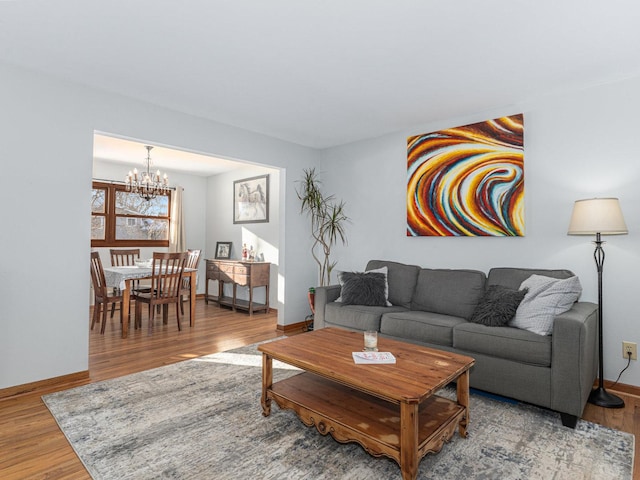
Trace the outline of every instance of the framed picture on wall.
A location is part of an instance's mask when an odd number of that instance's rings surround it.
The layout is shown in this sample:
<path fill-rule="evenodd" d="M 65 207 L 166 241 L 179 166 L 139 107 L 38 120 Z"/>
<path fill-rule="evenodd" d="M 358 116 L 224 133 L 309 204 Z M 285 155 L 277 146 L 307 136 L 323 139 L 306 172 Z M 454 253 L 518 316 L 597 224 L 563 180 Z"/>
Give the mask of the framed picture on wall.
<path fill-rule="evenodd" d="M 269 221 L 269 174 L 234 181 L 233 190 L 234 197 L 233 202 L 233 224 L 254 223 L 265 223 Z"/>
<path fill-rule="evenodd" d="M 230 259 L 231 257 L 232 242 L 216 242 L 215 259 Z"/>

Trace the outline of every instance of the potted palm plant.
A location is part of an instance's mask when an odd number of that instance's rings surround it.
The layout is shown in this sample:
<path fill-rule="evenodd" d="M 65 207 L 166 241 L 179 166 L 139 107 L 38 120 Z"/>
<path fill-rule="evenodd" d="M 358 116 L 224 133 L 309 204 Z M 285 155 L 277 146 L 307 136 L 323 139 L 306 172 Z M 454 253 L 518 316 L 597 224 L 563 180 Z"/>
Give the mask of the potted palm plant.
<path fill-rule="evenodd" d="M 300 187 L 295 191 L 301 201 L 301 213 L 306 214 L 310 220 L 311 235 L 313 239 L 311 254 L 318 266 L 318 285 L 323 286 L 331 284 L 331 273 L 336 264 L 330 260 L 331 248 L 340 241 L 343 245 L 347 243 L 345 231 L 345 225 L 349 220 L 344 211 L 344 201 L 336 201 L 333 195 L 325 195 L 321 189 L 321 183 L 314 168 L 303 170 L 303 178 L 299 181 Z M 311 321 L 315 313 L 314 302 L 315 288 L 311 287 L 308 293 L 309 304 L 312 312 Z M 307 324 L 307 330 L 313 329 L 313 324 Z"/>
<path fill-rule="evenodd" d="M 321 183 L 314 168 L 304 170 L 302 180 L 298 182 L 301 186 L 296 191 L 301 203 L 301 213 L 306 214 L 310 220 L 311 235 L 314 241 L 311 249 L 311 253 L 319 268 L 319 286 L 329 285 L 331 281 L 331 273 L 337 262 L 330 262 L 331 248 L 340 241 L 343 245 L 347 243 L 345 229 L 345 225 L 349 220 L 344 211 L 345 201 L 336 201 L 333 195 L 325 195 L 321 189 Z"/>

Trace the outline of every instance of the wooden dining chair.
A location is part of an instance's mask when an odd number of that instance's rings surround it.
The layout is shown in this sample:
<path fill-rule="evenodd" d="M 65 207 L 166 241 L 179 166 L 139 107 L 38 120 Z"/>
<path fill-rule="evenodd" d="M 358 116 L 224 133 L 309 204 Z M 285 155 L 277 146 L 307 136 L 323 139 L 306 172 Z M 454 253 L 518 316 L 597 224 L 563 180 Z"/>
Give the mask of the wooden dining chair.
<path fill-rule="evenodd" d="M 184 315 L 184 295 L 189 299 L 189 305 L 190 309 L 195 307 L 191 303 L 191 299 L 190 292 L 191 286 L 190 282 L 192 277 L 185 276 L 182 281 L 182 285 L 180 295 L 180 304 L 181 314 Z M 197 249 L 188 249 L 187 252 L 187 259 L 186 263 L 185 268 L 193 269 L 197 269 L 199 265 L 201 250 Z"/>
<path fill-rule="evenodd" d="M 140 259 L 140 249 L 110 249 L 111 266 L 115 267 L 122 266 L 134 266 L 136 260 Z M 114 303 L 112 306 L 110 317 L 113 318 L 116 308 Z M 117 288 L 114 288 L 114 295 L 120 293 Z M 134 287 L 138 288 L 138 282 L 133 282 Z"/>
<path fill-rule="evenodd" d="M 140 260 L 140 248 L 135 249 L 110 249 L 111 264 L 113 267 L 124 266 L 136 266 L 136 260 Z M 132 288 L 138 290 L 149 291 L 149 285 L 141 285 L 139 281 L 132 281 Z M 111 310 L 111 317 L 114 317 L 115 307 L 115 303 Z M 116 289 L 114 289 L 114 294 L 117 294 Z"/>
<path fill-rule="evenodd" d="M 149 305 L 149 331 L 152 332 L 156 308 L 154 306 L 159 305 L 163 305 L 163 323 L 167 325 L 168 319 L 168 308 L 169 304 L 176 304 L 176 312 L 178 328 L 181 331 L 181 314 L 179 306 L 180 298 L 180 291 L 182 284 L 184 268 L 185 268 L 187 257 L 187 252 L 175 253 L 169 253 L 153 252 L 151 287 L 149 292 L 134 291 L 134 296 L 136 301 L 135 310 L 135 327 L 141 327 L 142 304 L 145 303 Z"/>
<path fill-rule="evenodd" d="M 140 248 L 136 249 L 110 249 L 111 265 L 115 267 L 120 266 L 134 266 L 136 260 L 140 259 Z"/>
<path fill-rule="evenodd" d="M 94 310 L 91 325 L 92 330 L 96 322 L 102 316 L 101 334 L 104 334 L 107 320 L 107 312 L 109 303 L 115 304 L 120 302 L 120 319 L 122 324 L 122 295 L 119 294 L 109 295 L 111 289 L 107 287 L 102 263 L 98 252 L 91 252 L 91 276 L 94 293 Z"/>

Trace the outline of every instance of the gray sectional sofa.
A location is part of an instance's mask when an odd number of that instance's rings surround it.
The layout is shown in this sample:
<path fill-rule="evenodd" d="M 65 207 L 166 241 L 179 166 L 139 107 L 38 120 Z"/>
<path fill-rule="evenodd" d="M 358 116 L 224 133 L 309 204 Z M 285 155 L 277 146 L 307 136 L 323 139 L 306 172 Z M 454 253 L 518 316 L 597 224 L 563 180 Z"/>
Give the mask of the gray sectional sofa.
<path fill-rule="evenodd" d="M 490 285 L 500 285 L 517 291 L 522 282 L 534 274 L 561 279 L 572 277 L 573 273 L 567 270 L 542 270 L 515 268 L 494 268 L 489 271 L 432 269 L 388 261 L 372 260 L 367 264 L 366 271 L 387 267 L 388 297 L 391 306 L 366 306 L 336 302 L 341 293 L 341 285 L 316 287 L 314 329 L 331 326 L 354 330 L 376 330 L 383 336 L 468 355 L 477 361 L 470 374 L 471 387 L 554 410 L 560 413 L 563 425 L 574 428 L 582 413 L 597 374 L 597 304 L 576 301 L 568 311 L 554 318 L 551 335 L 542 335 L 510 326 L 489 326 L 468 321 Z"/>

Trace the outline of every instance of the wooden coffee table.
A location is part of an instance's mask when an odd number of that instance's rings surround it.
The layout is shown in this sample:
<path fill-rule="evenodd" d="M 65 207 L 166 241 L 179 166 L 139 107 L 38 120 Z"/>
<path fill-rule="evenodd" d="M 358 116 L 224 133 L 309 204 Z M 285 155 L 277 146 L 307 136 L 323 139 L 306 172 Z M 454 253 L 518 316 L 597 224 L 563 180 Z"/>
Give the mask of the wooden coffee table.
<path fill-rule="evenodd" d="M 363 333 L 333 328 L 325 328 L 260 345 L 257 349 L 263 353 L 262 394 L 261 402 L 264 416 L 270 416 L 272 399 L 283 409 L 293 409 L 306 426 L 315 426 L 322 435 L 330 434 L 339 442 L 358 442 L 370 455 L 390 457 L 400 465 L 403 479 L 416 479 L 420 459 L 428 453 L 439 452 L 445 442 L 450 441 L 457 426 L 460 436 L 466 437 L 469 418 L 469 370 L 475 360 L 470 357 L 379 337 L 379 351 L 390 351 L 396 358 L 396 364 L 355 364 L 351 352 L 363 350 Z M 272 359 L 301 368 L 304 372 L 273 384 Z M 433 394 L 438 390 L 457 379 L 457 402 Z"/>

